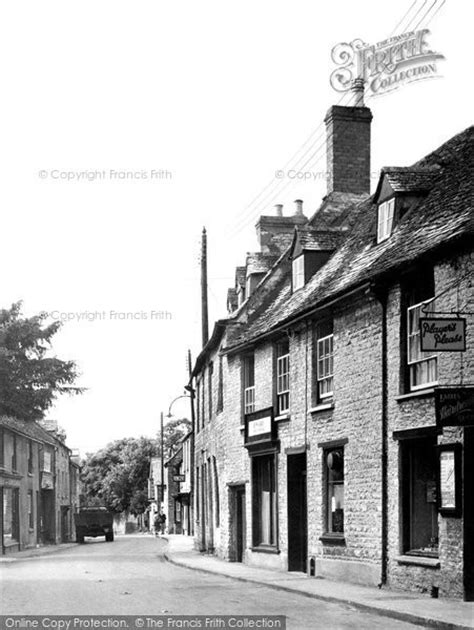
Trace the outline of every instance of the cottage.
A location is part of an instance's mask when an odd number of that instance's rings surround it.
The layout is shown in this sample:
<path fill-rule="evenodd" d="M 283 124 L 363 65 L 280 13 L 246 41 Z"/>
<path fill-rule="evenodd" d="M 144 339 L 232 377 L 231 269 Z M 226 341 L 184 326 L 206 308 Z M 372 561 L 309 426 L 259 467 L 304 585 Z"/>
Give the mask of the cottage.
<path fill-rule="evenodd" d="M 474 385 L 472 172 L 473 128 L 467 129 L 412 166 L 383 168 L 374 196 L 369 195 L 371 113 L 356 93 L 356 106 L 330 108 L 327 118 L 328 193 L 312 217 L 305 218 L 299 199 L 293 216 L 263 216 L 257 224 L 260 252 L 247 256 L 245 268 L 237 267 L 235 287 L 228 291 L 228 319 L 217 321 L 213 334 L 198 357 L 192 374 L 196 395 L 195 478 L 196 541 L 199 548 L 214 552 L 228 560 L 367 584 L 414 590 L 447 597 L 474 599 L 473 471 L 474 429 L 471 389 Z M 447 316 L 458 319 L 468 317 L 464 351 L 425 350 L 420 333 L 420 319 Z"/>

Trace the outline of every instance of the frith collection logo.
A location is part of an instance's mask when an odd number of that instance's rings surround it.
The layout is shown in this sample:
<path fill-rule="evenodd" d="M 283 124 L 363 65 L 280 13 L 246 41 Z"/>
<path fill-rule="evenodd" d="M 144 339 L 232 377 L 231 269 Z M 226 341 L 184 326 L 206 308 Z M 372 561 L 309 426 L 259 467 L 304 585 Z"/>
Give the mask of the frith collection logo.
<path fill-rule="evenodd" d="M 355 78 L 363 78 L 366 84 L 368 95 L 373 96 L 379 96 L 394 90 L 402 85 L 416 81 L 434 78 L 439 78 L 436 61 L 444 60 L 444 56 L 431 50 L 427 42 L 428 28 L 392 37 L 374 45 L 365 44 L 361 39 L 356 39 L 349 43 L 339 43 L 332 49 L 331 54 L 332 61 L 338 66 L 331 74 L 330 79 L 331 86 L 337 91 L 342 92 L 349 90 Z"/>

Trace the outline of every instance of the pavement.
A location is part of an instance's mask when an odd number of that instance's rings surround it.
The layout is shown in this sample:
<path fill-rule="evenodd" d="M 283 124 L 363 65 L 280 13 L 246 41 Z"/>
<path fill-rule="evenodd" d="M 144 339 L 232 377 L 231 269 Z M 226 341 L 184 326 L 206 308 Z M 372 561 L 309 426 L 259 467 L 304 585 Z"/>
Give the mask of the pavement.
<path fill-rule="evenodd" d="M 0 564 L 4 563 L 8 564 L 19 560 L 42 556 L 60 552 L 60 551 L 69 549 L 77 546 L 78 543 L 73 542 L 71 543 L 65 543 L 54 545 L 56 544 L 35 547 L 26 549 L 22 551 L 9 553 L 0 557 Z"/>
<path fill-rule="evenodd" d="M 307 576 L 301 573 L 291 572 L 283 572 L 252 567 L 242 563 L 224 561 L 214 556 L 201 553 L 194 549 L 194 541 L 192 537 L 176 535 L 167 535 L 168 546 L 165 552 L 166 559 L 173 564 L 194 570 L 228 577 L 240 581 L 254 583 L 280 590 L 330 602 L 350 605 L 360 610 L 436 629 L 465 630 L 474 628 L 474 603 L 447 599 L 436 599 L 425 596 L 386 589 L 380 589 Z"/>

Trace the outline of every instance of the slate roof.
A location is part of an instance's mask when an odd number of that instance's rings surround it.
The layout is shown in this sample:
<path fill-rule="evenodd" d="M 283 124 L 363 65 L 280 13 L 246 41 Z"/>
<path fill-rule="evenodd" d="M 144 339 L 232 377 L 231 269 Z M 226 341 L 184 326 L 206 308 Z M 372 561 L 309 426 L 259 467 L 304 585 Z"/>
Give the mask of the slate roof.
<path fill-rule="evenodd" d="M 342 240 L 339 232 L 318 230 L 305 227 L 296 229 L 297 238 L 302 250 L 321 251 L 335 250 Z"/>
<path fill-rule="evenodd" d="M 439 166 L 432 174 L 431 189 L 412 209 L 406 212 L 395 227 L 391 237 L 381 243 L 376 244 L 376 205 L 369 199 L 356 205 L 350 204 L 346 210 L 350 213 L 353 226 L 342 244 L 325 264 L 301 290 L 291 293 L 290 278 L 288 273 L 281 282 L 277 297 L 263 305 L 258 315 L 244 330 L 236 331 L 228 340 L 227 351 L 252 342 L 261 336 L 268 334 L 301 315 L 371 281 L 386 282 L 389 276 L 400 273 L 410 264 L 445 247 L 453 247 L 462 239 L 472 239 L 474 233 L 472 169 L 473 163 L 474 127 L 470 127 L 415 164 L 411 168 Z M 317 211 L 312 220 L 318 216 Z"/>
<path fill-rule="evenodd" d="M 364 201 L 370 196 L 367 194 L 356 194 L 344 192 L 338 192 L 334 191 L 324 197 L 320 206 L 309 220 L 308 225 L 313 228 L 318 230 L 335 229 L 347 229 L 352 223 L 352 217 L 349 211 L 351 207 Z"/>
<path fill-rule="evenodd" d="M 6 416 L 0 416 L 0 426 L 4 427 L 34 440 L 52 445 L 56 444 L 54 437 L 49 432 L 43 428 L 35 421 L 28 421 Z"/>
<path fill-rule="evenodd" d="M 278 255 L 269 254 L 265 254 L 260 252 L 253 252 L 251 253 L 247 253 L 246 262 L 246 271 L 247 277 L 252 274 L 259 273 L 265 273 L 269 271 L 275 264 L 279 257 Z"/>
<path fill-rule="evenodd" d="M 439 171 L 439 167 L 435 166 L 427 166 L 423 167 L 384 167 L 381 172 L 385 174 L 388 181 L 394 192 L 424 192 L 429 191 L 435 178 Z"/>

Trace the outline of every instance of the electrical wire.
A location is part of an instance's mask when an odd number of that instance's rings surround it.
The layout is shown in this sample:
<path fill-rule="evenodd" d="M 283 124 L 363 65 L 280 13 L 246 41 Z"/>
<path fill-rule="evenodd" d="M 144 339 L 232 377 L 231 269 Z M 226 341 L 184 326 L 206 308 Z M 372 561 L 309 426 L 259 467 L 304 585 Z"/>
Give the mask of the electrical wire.
<path fill-rule="evenodd" d="M 277 183 L 273 190 L 270 190 L 256 205 L 255 200 L 259 199 L 274 183 L 273 179 L 245 208 L 249 210 L 239 217 L 229 237 L 234 237 L 240 233 L 256 215 L 258 215 L 261 207 L 267 204 L 268 200 L 272 201 L 284 191 L 289 186 L 295 182 L 292 180 L 282 180 Z M 292 170 L 301 171 L 315 158 L 315 166 L 321 157 L 320 151 L 323 150 L 327 140 L 330 140 L 335 131 L 340 130 L 340 125 L 334 128 L 333 133 L 321 143 L 317 147 L 304 163 L 300 165 L 301 160 L 313 149 L 324 133 L 318 135 L 305 152 L 299 157 Z M 423 4 L 409 20 L 406 26 L 407 29 L 413 22 L 426 4 L 426 0 L 424 0 Z M 418 23 L 416 29 L 422 21 L 426 19 L 435 6 L 437 0 L 435 0 L 425 13 Z M 415 0 L 402 18 L 392 32 L 391 36 L 408 15 L 417 1 Z M 318 127 L 305 142 L 300 147 L 295 153 L 294 156 L 303 148 L 307 145 L 311 137 L 323 126 L 319 125 Z M 445 0 L 441 4 L 431 18 L 430 21 L 443 5 Z M 338 104 L 342 103 L 347 92 L 339 100 Z M 285 163 L 285 169 L 291 162 L 292 158 Z"/>

